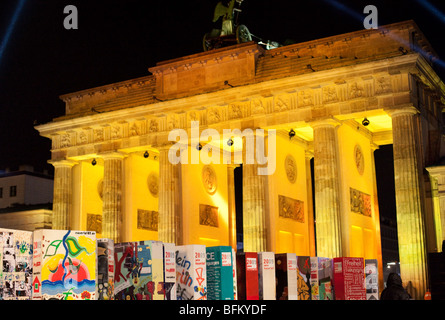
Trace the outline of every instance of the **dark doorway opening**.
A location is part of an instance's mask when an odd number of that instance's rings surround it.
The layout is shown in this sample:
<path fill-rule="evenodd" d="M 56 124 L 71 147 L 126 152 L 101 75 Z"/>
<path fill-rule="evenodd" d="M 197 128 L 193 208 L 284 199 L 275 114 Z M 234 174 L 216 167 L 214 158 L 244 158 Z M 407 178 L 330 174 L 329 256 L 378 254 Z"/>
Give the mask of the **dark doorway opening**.
<path fill-rule="evenodd" d="M 234 169 L 235 196 L 236 218 L 236 231 L 237 251 L 242 253 L 243 249 L 243 186 L 242 179 L 243 181 L 242 168 L 242 164 L 240 166 Z"/>

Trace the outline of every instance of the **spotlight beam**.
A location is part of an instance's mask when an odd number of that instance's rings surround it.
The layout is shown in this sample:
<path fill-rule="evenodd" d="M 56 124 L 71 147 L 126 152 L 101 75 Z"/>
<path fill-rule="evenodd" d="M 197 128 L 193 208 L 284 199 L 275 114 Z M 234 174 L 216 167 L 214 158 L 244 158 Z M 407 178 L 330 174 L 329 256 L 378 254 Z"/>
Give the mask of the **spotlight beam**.
<path fill-rule="evenodd" d="M 443 13 L 427 0 L 417 0 L 418 4 L 419 3 L 434 15 L 444 23 L 445 23 L 445 14 Z"/>
<path fill-rule="evenodd" d="M 25 4 L 26 0 L 20 0 L 18 3 L 11 20 L 8 26 L 2 41 L 1 40 L 0 47 L 0 63 L 1 61 L 3 56 L 10 38 L 12 34 L 17 21 L 23 8 Z"/>
<path fill-rule="evenodd" d="M 325 0 L 325 2 L 348 14 L 357 20 L 362 21 L 364 20 L 364 15 L 360 14 L 343 4 L 335 0 Z M 391 33 L 387 34 L 406 48 L 411 48 L 415 51 L 421 53 L 426 56 L 430 56 L 430 54 L 414 43 L 412 44 L 405 40 Z M 427 1 L 425 0 L 418 0 L 425 6 L 430 9 L 433 13 L 441 19 L 445 19 L 445 16 L 436 8 Z M 439 58 L 435 58 L 433 61 L 439 66 L 445 70 L 445 62 Z M 385 28 L 379 27 L 380 30 L 385 31 Z"/>

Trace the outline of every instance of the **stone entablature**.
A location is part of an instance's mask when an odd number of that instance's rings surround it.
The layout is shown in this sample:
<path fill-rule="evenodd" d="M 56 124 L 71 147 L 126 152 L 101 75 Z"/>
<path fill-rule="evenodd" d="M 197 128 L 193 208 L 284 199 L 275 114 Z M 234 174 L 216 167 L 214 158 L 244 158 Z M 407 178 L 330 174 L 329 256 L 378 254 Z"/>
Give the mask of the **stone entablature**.
<path fill-rule="evenodd" d="M 413 104 L 412 91 L 416 78 L 410 74 L 415 69 L 417 61 L 422 58 L 417 54 L 410 54 L 382 62 L 370 62 L 351 67 L 346 67 L 318 72 L 314 74 L 283 78 L 194 96 L 102 113 L 94 114 L 78 118 L 57 121 L 37 127 L 41 134 L 52 139 L 52 159 L 54 160 L 144 145 L 156 146 L 168 143 L 168 133 L 174 128 L 189 129 L 191 121 L 199 121 L 201 130 L 211 127 L 221 131 L 230 128 L 257 128 L 306 126 L 311 122 L 325 118 L 338 116 L 342 118 L 376 110 L 383 110 Z"/>
<path fill-rule="evenodd" d="M 435 54 L 421 32 L 413 21 L 385 25 L 377 30 L 363 30 L 287 46 L 266 51 L 260 46 L 251 42 L 162 62 L 149 69 L 152 75 L 64 95 L 60 97 L 66 104 L 66 115 L 56 120 L 82 116 L 102 112 L 151 104 L 163 101 L 202 94 L 291 76 L 304 75 L 314 76 L 320 71 L 349 66 L 355 66 L 368 62 L 394 58 L 417 52 L 424 56 L 427 66 L 436 58 Z M 395 71 L 390 66 L 387 71 L 391 74 Z M 335 95 L 327 93 L 329 99 L 334 99 Z M 384 82 L 380 84 L 384 89 L 387 84 Z"/>

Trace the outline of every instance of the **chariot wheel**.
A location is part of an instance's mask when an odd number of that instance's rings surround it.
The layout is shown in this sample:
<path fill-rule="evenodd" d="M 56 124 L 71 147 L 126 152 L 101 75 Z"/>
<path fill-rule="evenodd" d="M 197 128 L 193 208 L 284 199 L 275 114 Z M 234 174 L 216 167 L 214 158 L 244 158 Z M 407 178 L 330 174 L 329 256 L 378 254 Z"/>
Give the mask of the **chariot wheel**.
<path fill-rule="evenodd" d="M 252 41 L 252 36 L 248 29 L 245 25 L 239 25 L 236 29 L 236 35 L 237 43 L 243 43 Z"/>

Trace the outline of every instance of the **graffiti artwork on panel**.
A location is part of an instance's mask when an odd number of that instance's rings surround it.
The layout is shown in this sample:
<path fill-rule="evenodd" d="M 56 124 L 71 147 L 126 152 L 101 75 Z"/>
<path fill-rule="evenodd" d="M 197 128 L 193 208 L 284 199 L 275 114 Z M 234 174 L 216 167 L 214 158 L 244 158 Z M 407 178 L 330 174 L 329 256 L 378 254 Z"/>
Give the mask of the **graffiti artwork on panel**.
<path fill-rule="evenodd" d="M 34 233 L 34 253 L 33 298 L 46 300 L 50 299 L 65 300 L 96 300 L 96 265 L 97 261 L 96 252 L 96 232 L 84 231 L 46 230 L 39 230 Z"/>
<path fill-rule="evenodd" d="M 204 245 L 185 245 L 185 246 L 176 246 L 176 294 L 177 300 L 207 300 L 206 259 L 206 249 Z"/>
<path fill-rule="evenodd" d="M 114 244 L 113 240 L 109 239 L 97 239 L 97 252 L 98 274 L 98 284 L 97 289 L 98 295 L 97 300 L 114 300 Z"/>
<path fill-rule="evenodd" d="M 279 216 L 283 218 L 289 218 L 296 221 L 303 223 L 304 223 L 304 202 L 299 200 L 293 199 L 285 196 L 279 195 Z"/>
<path fill-rule="evenodd" d="M 152 279 L 152 259 L 149 241 L 141 241 L 139 242 L 131 242 L 115 244 L 115 285 L 114 292 L 116 300 L 153 300 L 155 285 Z"/>
<path fill-rule="evenodd" d="M 32 279 L 32 256 L 33 252 L 32 239 L 32 232 L 4 229 L 0 229 L 0 300 L 27 300 L 31 299 Z"/>
<path fill-rule="evenodd" d="M 214 227 L 218 227 L 218 207 L 216 207 L 204 204 L 200 204 L 199 210 L 199 221 L 200 225 L 210 226 Z"/>
<path fill-rule="evenodd" d="M 361 214 L 370 217 L 372 216 L 371 203 L 371 196 L 358 190 L 351 188 L 350 189 L 350 210 L 353 212 Z"/>
<path fill-rule="evenodd" d="M 311 300 L 311 285 L 310 281 L 311 273 L 311 262 L 309 256 L 297 256 L 297 276 L 298 296 L 298 300 Z"/>
<path fill-rule="evenodd" d="M 137 228 L 140 229 L 152 231 L 158 231 L 158 229 L 159 213 L 156 211 L 138 209 L 137 220 Z"/>

